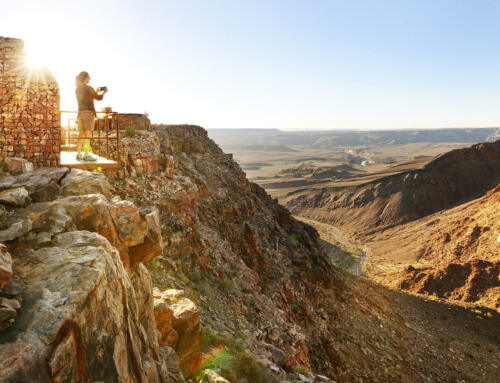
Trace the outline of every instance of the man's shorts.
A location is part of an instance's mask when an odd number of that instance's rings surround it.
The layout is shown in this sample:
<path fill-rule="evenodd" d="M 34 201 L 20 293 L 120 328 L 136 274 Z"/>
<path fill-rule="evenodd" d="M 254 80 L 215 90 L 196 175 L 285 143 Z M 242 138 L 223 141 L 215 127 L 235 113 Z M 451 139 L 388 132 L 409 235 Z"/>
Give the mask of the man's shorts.
<path fill-rule="evenodd" d="M 78 122 L 79 130 L 82 131 L 93 131 L 94 129 L 95 120 L 96 118 L 94 112 L 90 111 L 80 111 L 78 114 Z"/>

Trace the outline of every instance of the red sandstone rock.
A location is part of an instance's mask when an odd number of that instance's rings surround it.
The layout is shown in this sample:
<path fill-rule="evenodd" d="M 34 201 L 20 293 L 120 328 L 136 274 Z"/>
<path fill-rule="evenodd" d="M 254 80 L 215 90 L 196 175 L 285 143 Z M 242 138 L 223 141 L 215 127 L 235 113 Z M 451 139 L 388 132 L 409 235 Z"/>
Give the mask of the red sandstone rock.
<path fill-rule="evenodd" d="M 173 310 L 171 309 L 169 301 L 163 298 L 162 299 L 162 294 L 158 288 L 154 288 L 153 292 L 154 296 L 154 308 L 156 327 L 160 334 L 159 343 L 161 347 L 166 346 L 171 347 L 175 349 L 177 345 L 178 339 L 178 334 L 172 326 L 173 320 Z"/>
<path fill-rule="evenodd" d="M 12 260 L 11 256 L 8 252 L 6 246 L 0 243 L 0 287 L 6 286 L 10 281 L 12 274 Z"/>
<path fill-rule="evenodd" d="M 189 374 L 195 372 L 191 369 L 196 365 L 201 354 L 201 326 L 199 320 L 198 308 L 192 301 L 185 297 L 182 290 L 169 289 L 162 292 L 156 289 L 154 293 L 155 295 L 155 316 L 158 328 L 161 334 L 161 340 L 167 345 L 175 340 L 175 334 L 171 334 L 174 329 L 178 337 L 177 343 L 173 346 L 179 358 L 179 365 Z"/>
<path fill-rule="evenodd" d="M 20 174 L 28 172 L 33 171 L 33 164 L 27 160 L 22 158 L 12 157 L 8 157 L 4 159 L 5 170 L 14 175 Z"/>
<path fill-rule="evenodd" d="M 9 189 L 0 192 L 0 203 L 8 205 L 17 206 L 21 206 L 25 205 L 28 201 L 29 195 L 27 191 L 24 187 L 19 187 L 21 188 Z"/>
<path fill-rule="evenodd" d="M 146 382 L 165 383 L 169 382 L 165 364 L 161 359 L 153 321 L 146 321 L 144 317 L 153 318 L 152 306 L 139 301 L 139 291 L 151 288 L 151 280 L 147 272 L 132 271 L 134 283 L 123 266 L 117 252 L 106 239 L 96 233 L 78 232 L 63 233 L 59 238 L 57 247 L 46 247 L 35 251 L 28 257 L 18 258 L 17 271 L 27 287 L 23 293 L 23 302 L 15 330 L 7 329 L 1 334 L 11 341 L 0 344 L 0 381 L 8 383 L 19 382 L 79 381 L 126 382 Z"/>
<path fill-rule="evenodd" d="M 108 197 L 111 195 L 110 186 L 107 179 L 103 174 L 90 172 L 78 169 L 72 169 L 61 182 L 62 189 L 61 194 L 65 196 L 73 195 L 94 194 L 102 194 Z"/>

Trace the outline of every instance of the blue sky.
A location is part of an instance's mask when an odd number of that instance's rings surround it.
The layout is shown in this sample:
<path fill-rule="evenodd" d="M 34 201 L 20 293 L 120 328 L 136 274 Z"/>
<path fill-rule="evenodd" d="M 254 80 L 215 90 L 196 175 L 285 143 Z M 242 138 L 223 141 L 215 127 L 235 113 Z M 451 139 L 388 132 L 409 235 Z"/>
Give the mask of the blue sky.
<path fill-rule="evenodd" d="M 278 128 L 286 130 L 329 129 L 382 129 L 499 126 L 500 117 L 500 1 L 382 1 L 193 1 L 189 0 L 175 1 L 46 1 L 22 0 L 1 2 L 0 35 L 24 38 L 27 51 L 34 59 L 43 63 L 52 71 L 60 83 L 63 109 L 75 109 L 73 77 L 81 70 L 90 71 L 93 86 L 107 85 L 110 90 L 104 103 L 122 112 L 149 112 L 155 122 L 194 123 L 209 128 Z"/>

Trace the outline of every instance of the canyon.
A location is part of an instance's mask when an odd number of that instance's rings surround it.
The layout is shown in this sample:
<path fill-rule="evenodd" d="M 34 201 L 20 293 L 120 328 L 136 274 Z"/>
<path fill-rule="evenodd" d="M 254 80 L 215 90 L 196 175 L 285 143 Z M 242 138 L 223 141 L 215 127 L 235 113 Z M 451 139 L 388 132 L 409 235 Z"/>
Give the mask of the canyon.
<path fill-rule="evenodd" d="M 255 183 L 249 182 L 239 165 L 197 126 L 158 125 L 127 139 L 122 173 L 58 168 L 31 168 L 21 159 L 5 169 L 18 169 L 0 179 L 2 211 L 0 273 L 1 283 L 0 382 L 102 381 L 159 382 L 209 381 L 252 382 L 409 382 L 446 381 L 496 382 L 499 376 L 500 314 L 491 307 L 474 311 L 438 297 L 432 299 L 388 287 L 354 275 L 335 265 L 314 228 L 299 221 Z M 401 287 L 408 278 L 425 279 L 411 274 L 411 268 L 401 279 Z M 450 232 L 449 248 L 457 242 L 456 234 Z M 430 273 L 415 267 L 416 273 Z"/>

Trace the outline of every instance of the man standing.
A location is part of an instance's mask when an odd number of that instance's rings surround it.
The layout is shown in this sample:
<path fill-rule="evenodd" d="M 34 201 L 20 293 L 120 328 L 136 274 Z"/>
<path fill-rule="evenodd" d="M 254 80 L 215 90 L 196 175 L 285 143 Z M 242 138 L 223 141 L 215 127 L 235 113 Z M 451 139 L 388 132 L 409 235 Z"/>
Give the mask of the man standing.
<path fill-rule="evenodd" d="M 107 91 L 107 87 L 101 88 L 97 88 L 97 92 L 90 86 L 88 84 L 90 80 L 90 76 L 88 72 L 83 71 L 76 76 L 76 91 L 75 91 L 78 104 L 78 118 L 79 134 L 77 144 L 77 160 L 90 161 L 96 161 L 97 158 L 91 154 L 91 148 L 89 142 L 84 147 L 84 156 L 82 153 L 83 138 L 86 137 L 87 142 L 93 131 L 96 117 L 96 113 L 94 105 L 94 100 L 102 100 L 104 95 Z"/>

